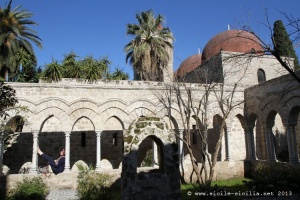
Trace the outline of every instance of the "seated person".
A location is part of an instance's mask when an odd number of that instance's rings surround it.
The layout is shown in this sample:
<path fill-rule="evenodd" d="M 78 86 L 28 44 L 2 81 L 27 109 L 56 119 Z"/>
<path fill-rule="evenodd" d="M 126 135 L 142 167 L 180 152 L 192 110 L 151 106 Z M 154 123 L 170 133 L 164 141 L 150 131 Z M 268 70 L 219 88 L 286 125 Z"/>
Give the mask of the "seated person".
<path fill-rule="evenodd" d="M 48 161 L 54 174 L 58 174 L 63 172 L 64 171 L 65 163 L 65 151 L 63 148 L 60 152 L 60 154 L 59 158 L 55 160 L 46 154 L 45 154 L 41 151 L 39 147 L 37 149 L 37 153 L 43 158 Z"/>

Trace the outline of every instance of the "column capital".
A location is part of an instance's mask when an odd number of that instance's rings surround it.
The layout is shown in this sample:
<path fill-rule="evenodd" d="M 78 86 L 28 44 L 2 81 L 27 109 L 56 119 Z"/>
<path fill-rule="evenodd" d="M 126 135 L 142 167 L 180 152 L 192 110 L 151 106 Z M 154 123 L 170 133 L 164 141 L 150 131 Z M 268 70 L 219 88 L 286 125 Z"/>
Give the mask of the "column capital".
<path fill-rule="evenodd" d="M 96 130 L 95 133 L 96 133 L 96 137 L 101 137 L 101 135 L 103 131 L 101 130 Z"/>
<path fill-rule="evenodd" d="M 33 130 L 31 131 L 34 136 L 38 136 L 40 132 L 39 130 Z"/>
<path fill-rule="evenodd" d="M 64 132 L 66 137 L 69 137 L 71 135 L 71 131 L 66 131 Z"/>

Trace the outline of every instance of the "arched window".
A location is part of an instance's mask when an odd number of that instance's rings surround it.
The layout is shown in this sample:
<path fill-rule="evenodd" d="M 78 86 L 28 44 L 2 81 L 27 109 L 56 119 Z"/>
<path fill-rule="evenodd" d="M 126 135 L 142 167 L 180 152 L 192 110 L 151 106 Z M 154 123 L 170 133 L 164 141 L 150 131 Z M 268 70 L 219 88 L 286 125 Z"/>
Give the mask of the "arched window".
<path fill-rule="evenodd" d="M 257 74 L 258 79 L 258 83 L 261 83 L 266 81 L 265 71 L 262 69 L 258 69 Z"/>

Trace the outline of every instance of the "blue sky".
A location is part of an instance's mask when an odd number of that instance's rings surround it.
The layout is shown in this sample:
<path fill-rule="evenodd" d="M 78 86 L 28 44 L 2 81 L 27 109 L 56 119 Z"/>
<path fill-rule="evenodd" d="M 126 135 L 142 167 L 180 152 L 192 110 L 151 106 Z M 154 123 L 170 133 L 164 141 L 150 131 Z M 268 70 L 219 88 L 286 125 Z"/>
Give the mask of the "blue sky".
<path fill-rule="evenodd" d="M 31 27 L 36 30 L 44 45 L 42 50 L 35 48 L 36 55 L 38 60 L 38 65 L 43 67 L 46 64 L 51 62 L 53 58 L 59 61 L 63 60 L 63 55 L 68 53 L 72 50 L 82 58 L 91 55 L 96 58 L 107 56 L 112 62 L 112 68 L 117 67 L 122 68 L 132 76 L 132 67 L 125 62 L 125 54 L 123 50 L 124 46 L 132 39 L 126 35 L 126 23 L 136 23 L 135 16 L 137 12 L 145 11 L 151 9 L 157 14 L 161 14 L 165 16 L 166 22 L 165 26 L 170 28 L 175 38 L 174 47 L 174 71 L 178 68 L 181 62 L 188 57 L 194 54 L 198 53 L 198 49 L 203 49 L 206 43 L 215 35 L 223 31 L 227 30 L 228 24 L 233 28 L 239 28 L 245 25 L 250 25 L 252 29 L 265 41 L 271 43 L 270 36 L 270 30 L 264 24 L 268 23 L 264 12 L 267 8 L 269 20 L 272 26 L 275 20 L 281 19 L 286 23 L 285 18 L 279 11 L 291 14 L 298 18 L 299 14 L 300 0 L 294 0 L 285 1 L 279 0 L 230 0 L 226 1 L 212 0 L 208 1 L 194 0 L 109 0 L 102 1 L 94 0 L 45 0 L 41 1 L 23 0 L 13 0 L 12 8 L 22 4 L 22 8 L 28 10 L 34 14 L 32 19 L 39 24 L 37 27 Z M 0 2 L 2 7 L 9 0 L 4 0 Z"/>

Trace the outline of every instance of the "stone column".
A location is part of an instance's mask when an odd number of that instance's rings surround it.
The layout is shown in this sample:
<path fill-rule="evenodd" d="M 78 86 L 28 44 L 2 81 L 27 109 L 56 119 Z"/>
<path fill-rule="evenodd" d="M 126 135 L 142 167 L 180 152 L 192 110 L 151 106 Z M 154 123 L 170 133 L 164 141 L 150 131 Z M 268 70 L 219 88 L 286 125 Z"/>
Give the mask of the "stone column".
<path fill-rule="evenodd" d="M 101 137 L 102 131 L 95 131 L 96 133 L 97 146 L 96 147 L 96 169 L 94 170 L 99 171 L 101 170 Z"/>
<path fill-rule="evenodd" d="M 294 157 L 294 161 L 292 162 L 296 163 L 299 163 L 298 153 L 297 142 L 296 133 L 297 135 L 296 130 L 296 125 L 294 125 L 293 127 L 292 125 L 292 130 L 291 134 L 292 132 L 291 136 L 293 147 Z"/>
<path fill-rule="evenodd" d="M 258 159 L 256 157 L 255 145 L 254 138 L 254 128 L 253 126 L 249 126 L 246 135 L 247 135 L 246 140 L 247 138 L 248 153 L 247 158 L 250 160 L 254 160 Z"/>
<path fill-rule="evenodd" d="M 270 158 L 269 153 L 270 153 L 269 146 L 269 138 L 267 129 L 264 127 L 263 127 L 261 131 L 264 135 L 265 137 L 265 141 L 266 155 L 266 160 L 269 160 L 269 156 Z"/>
<path fill-rule="evenodd" d="M 0 136 L 0 176 L 3 175 L 4 175 L 3 172 L 3 159 L 4 145 L 4 135 L 3 131 L 1 131 Z"/>
<path fill-rule="evenodd" d="M 71 132 L 65 132 L 65 164 L 64 173 L 70 173 L 70 138 Z"/>
<path fill-rule="evenodd" d="M 272 130 L 272 127 L 267 127 L 266 132 L 267 141 L 266 142 L 268 143 L 267 147 L 268 147 L 267 151 L 268 153 L 268 157 L 267 157 L 269 161 L 276 161 L 275 147 L 274 144 L 274 138 Z"/>
<path fill-rule="evenodd" d="M 231 127 L 227 127 L 226 125 L 225 132 L 226 130 L 225 135 L 225 141 L 226 145 L 225 143 L 226 153 L 226 159 L 224 160 L 229 161 L 231 160 L 230 147 L 230 133 Z"/>
<path fill-rule="evenodd" d="M 30 174 L 37 174 L 38 164 L 38 157 L 37 153 L 38 143 L 38 139 L 39 131 L 33 131 L 33 148 L 32 161 L 31 165 Z"/>
<path fill-rule="evenodd" d="M 153 167 L 158 167 L 158 150 L 157 145 L 153 140 L 152 142 L 153 156 Z"/>
<path fill-rule="evenodd" d="M 292 163 L 297 163 L 299 162 L 297 148 L 295 128 L 295 125 L 288 125 L 287 127 L 286 125 L 286 130 L 288 146 L 289 156 L 289 162 Z"/>
<path fill-rule="evenodd" d="M 183 140 L 182 142 L 183 136 L 183 129 L 179 129 L 178 132 L 179 130 L 179 138 L 180 138 L 178 143 L 178 147 L 179 159 L 180 164 L 182 164 L 184 155 L 183 146 Z"/>

